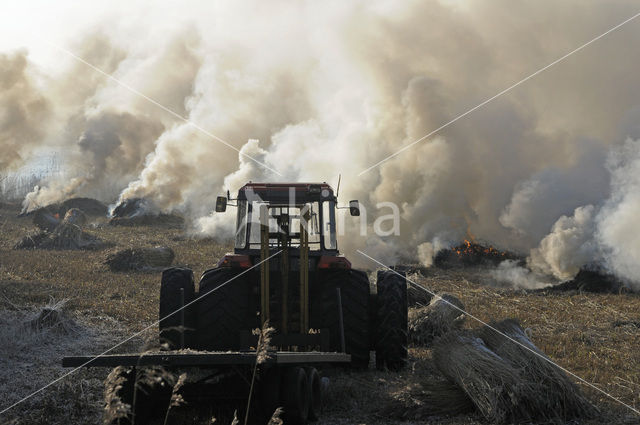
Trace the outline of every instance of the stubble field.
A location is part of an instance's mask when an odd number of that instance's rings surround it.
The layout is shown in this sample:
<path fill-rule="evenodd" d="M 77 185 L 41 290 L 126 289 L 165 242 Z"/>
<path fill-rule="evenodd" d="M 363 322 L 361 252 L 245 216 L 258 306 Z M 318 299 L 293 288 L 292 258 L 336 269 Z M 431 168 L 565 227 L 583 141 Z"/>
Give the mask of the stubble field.
<path fill-rule="evenodd" d="M 231 245 L 210 239 L 189 239 L 182 230 L 148 226 L 116 227 L 100 223 L 86 230 L 115 246 L 101 251 L 70 251 L 14 250 L 13 245 L 26 234 L 36 230 L 29 218 L 17 218 L 19 208 L 14 205 L 0 205 L 0 400 L 0 411 L 69 372 L 60 366 L 61 357 L 71 354 L 97 354 L 157 321 L 160 273 L 113 273 L 102 263 L 110 252 L 131 247 L 170 246 L 176 253 L 175 264 L 192 268 L 196 275 L 213 266 Z M 450 293 L 461 299 L 468 311 L 484 322 L 512 317 L 519 319 L 524 327 L 530 329 L 533 342 L 560 365 L 633 408 L 640 409 L 640 296 L 636 294 L 595 294 L 570 292 L 550 294 L 533 293 L 493 287 L 488 270 L 477 268 L 447 270 L 433 268 L 408 276 L 411 280 L 438 293 Z M 433 375 L 429 349 L 412 347 L 408 367 L 400 374 L 371 370 L 359 373 L 331 371 L 332 388 L 321 423 L 342 424 L 413 423 L 475 424 L 484 423 L 478 415 L 472 414 L 450 418 L 434 417 L 415 417 L 420 410 L 419 384 Z M 0 423 L 21 424 L 91 424 L 100 422 L 102 411 L 102 382 L 109 371 L 100 369 L 76 371 L 0 415 Z M 73 321 L 73 330 L 64 334 L 31 331 L 24 326 L 43 306 L 62 301 L 67 316 Z M 603 412 L 602 418 L 588 423 L 640 423 L 640 415 L 580 382 L 580 387 Z M 135 351 L 157 335 L 153 327 L 117 348 L 117 352 Z M 481 326 L 474 319 L 467 318 L 465 327 Z"/>

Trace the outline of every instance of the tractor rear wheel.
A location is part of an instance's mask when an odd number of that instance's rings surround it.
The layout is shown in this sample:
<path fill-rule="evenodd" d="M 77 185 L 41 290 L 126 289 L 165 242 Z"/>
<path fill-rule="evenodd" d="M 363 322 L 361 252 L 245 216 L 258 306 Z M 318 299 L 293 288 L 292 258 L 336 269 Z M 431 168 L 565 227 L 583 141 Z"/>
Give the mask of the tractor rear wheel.
<path fill-rule="evenodd" d="M 390 370 L 399 370 L 406 364 L 407 356 L 408 335 L 407 330 L 408 316 L 407 293 L 407 285 L 405 277 L 389 270 L 377 272 L 377 311 L 376 334 L 376 367 L 383 370 L 385 366 Z"/>
<path fill-rule="evenodd" d="M 194 279 L 192 270 L 185 268 L 179 268 L 175 267 L 164 270 L 162 276 L 160 295 L 159 317 L 160 341 L 161 344 L 168 344 L 169 349 L 179 349 L 181 340 L 181 332 L 184 331 L 184 342 L 186 347 L 192 346 L 195 323 L 194 305 L 190 305 L 184 309 L 184 325 L 185 329 L 180 329 L 181 323 L 181 312 L 177 311 L 182 307 L 181 300 L 182 292 L 184 295 L 184 304 L 186 305 L 193 301 L 195 297 Z"/>
<path fill-rule="evenodd" d="M 341 296 L 345 343 L 345 352 L 351 354 L 353 367 L 366 368 L 369 362 L 369 353 L 371 345 L 369 326 L 369 306 L 370 290 L 369 281 L 366 273 L 356 270 L 329 270 L 322 273 L 319 277 L 319 281 L 322 288 L 322 315 L 320 328 L 329 329 L 330 337 L 330 346 L 332 350 L 341 351 L 341 345 L 337 293 L 336 289 L 340 288 Z"/>
<path fill-rule="evenodd" d="M 257 317 L 251 322 L 251 289 L 246 275 L 238 277 L 239 271 L 226 268 L 215 268 L 205 272 L 200 280 L 199 289 L 199 296 L 196 302 L 197 320 L 197 348 L 204 350 L 219 351 L 236 350 L 240 349 L 240 331 L 252 329 L 258 326 Z"/>

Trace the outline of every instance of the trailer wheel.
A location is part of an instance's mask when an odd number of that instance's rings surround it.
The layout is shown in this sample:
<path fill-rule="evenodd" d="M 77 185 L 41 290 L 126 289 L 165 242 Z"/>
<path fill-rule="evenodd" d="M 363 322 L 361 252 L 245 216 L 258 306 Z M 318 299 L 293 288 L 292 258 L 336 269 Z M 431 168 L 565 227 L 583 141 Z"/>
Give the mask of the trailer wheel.
<path fill-rule="evenodd" d="M 283 383 L 284 421 L 287 425 L 306 425 L 309 413 L 309 408 L 310 402 L 307 375 L 304 369 L 300 367 L 290 367 L 285 370 Z"/>
<path fill-rule="evenodd" d="M 164 377 L 160 380 L 154 379 L 152 383 L 150 379 L 144 377 L 146 369 L 119 366 L 114 369 L 105 381 L 105 399 L 106 405 L 104 423 L 111 425 L 129 425 L 133 423 L 143 425 L 164 414 L 164 410 L 170 401 L 172 387 Z"/>
<path fill-rule="evenodd" d="M 281 397 L 281 385 L 282 377 L 280 369 L 276 366 L 272 366 L 265 370 L 263 375 L 260 378 L 260 388 L 261 392 L 260 396 L 262 411 L 262 415 L 265 423 L 269 422 L 273 414 L 277 408 L 282 406 Z"/>
<path fill-rule="evenodd" d="M 191 269 L 175 267 L 164 270 L 162 274 L 160 297 L 159 316 L 160 344 L 167 343 L 170 349 L 176 349 L 180 348 L 180 336 L 181 316 L 180 312 L 175 312 L 182 307 L 181 302 L 181 290 L 184 290 L 184 301 L 185 305 L 193 301 L 195 296 L 195 291 L 193 273 Z M 195 318 L 193 305 L 184 308 L 184 340 L 186 348 L 192 346 L 195 323 Z"/>
<path fill-rule="evenodd" d="M 329 270 L 319 275 L 319 281 L 322 288 L 322 315 L 320 328 L 329 329 L 331 350 L 341 351 L 339 316 L 336 288 L 340 288 L 341 294 L 346 352 L 352 355 L 352 365 L 359 368 L 367 368 L 369 361 L 369 353 L 371 345 L 369 326 L 369 297 L 370 292 L 369 281 L 366 273 L 356 270 Z"/>
<path fill-rule="evenodd" d="M 105 381 L 105 388 L 104 392 L 105 400 L 104 423 L 108 425 L 127 425 L 131 424 L 132 412 L 133 388 L 135 379 L 135 375 L 132 368 L 127 368 L 119 366 L 113 369 Z"/>
<path fill-rule="evenodd" d="M 257 317 L 254 324 L 249 322 L 254 315 L 250 314 L 251 297 L 250 286 L 246 275 L 236 278 L 238 271 L 224 268 L 216 268 L 204 272 L 199 285 L 199 298 L 196 302 L 197 320 L 197 344 L 199 349 L 208 350 L 236 350 L 240 348 L 240 331 L 252 329 L 259 326 Z"/>
<path fill-rule="evenodd" d="M 309 396 L 309 408 L 308 419 L 312 422 L 318 421 L 321 413 L 322 405 L 322 392 L 320 375 L 316 369 L 312 367 L 306 368 L 308 392 Z"/>
<path fill-rule="evenodd" d="M 406 278 L 394 272 L 386 270 L 377 272 L 377 309 L 376 354 L 376 365 L 378 369 L 384 369 L 385 365 L 390 370 L 399 370 L 405 365 L 407 358 L 407 346 L 408 342 L 407 331 L 408 314 L 407 297 L 407 287 Z"/>

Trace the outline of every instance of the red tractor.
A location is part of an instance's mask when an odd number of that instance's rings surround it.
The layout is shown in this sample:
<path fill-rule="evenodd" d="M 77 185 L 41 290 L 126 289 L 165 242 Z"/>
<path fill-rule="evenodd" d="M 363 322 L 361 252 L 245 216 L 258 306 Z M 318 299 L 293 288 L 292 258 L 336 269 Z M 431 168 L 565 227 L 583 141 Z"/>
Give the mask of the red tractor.
<path fill-rule="evenodd" d="M 338 252 L 336 232 L 337 198 L 327 183 L 248 183 L 240 189 L 236 198 L 218 197 L 216 211 L 224 212 L 229 204 L 237 209 L 234 252 L 224 256 L 215 267 L 204 272 L 196 289 L 193 272 L 185 268 L 171 268 L 163 271 L 159 309 L 161 342 L 169 349 L 158 353 L 145 353 L 65 357 L 63 365 L 69 367 L 120 367 L 114 371 L 113 388 L 107 388 L 107 393 L 117 394 L 124 403 L 131 406 L 131 414 L 112 420 L 113 424 L 148 423 L 155 416 L 163 414 L 171 396 L 171 383 L 141 379 L 147 368 L 160 367 L 174 376 L 186 370 L 188 376 L 197 380 L 181 388 L 186 399 L 205 399 L 207 404 L 232 398 L 239 401 L 255 398 L 260 411 L 258 418 L 268 417 L 278 407 L 284 407 L 285 424 L 302 424 L 318 419 L 323 393 L 329 380 L 321 378 L 317 369 L 330 364 L 347 364 L 357 368 L 368 368 L 371 351 L 375 351 L 376 367 L 396 370 L 402 367 L 407 357 L 407 284 L 404 275 L 391 271 L 378 271 L 376 285 L 371 284 L 366 273 L 352 268 L 350 261 Z M 260 366 L 255 390 L 246 384 L 256 376 L 258 337 L 254 331 L 267 323 L 276 329 L 269 345 L 270 359 Z M 358 201 L 351 201 L 349 207 L 352 217 L 360 214 Z"/>
<path fill-rule="evenodd" d="M 338 252 L 336 232 L 337 200 L 332 188 L 326 183 L 250 183 L 240 189 L 236 198 L 218 197 L 216 212 L 224 212 L 229 204 L 237 209 L 234 253 L 226 254 L 214 268 L 203 273 L 196 293 L 192 270 L 178 268 L 168 269 L 163 274 L 160 304 L 160 318 L 197 298 L 202 298 L 184 310 L 185 327 L 191 330 L 182 335 L 171 328 L 179 325 L 180 315 L 173 315 L 160 323 L 161 337 L 172 347 L 179 347 L 183 336 L 185 347 L 203 350 L 241 350 L 255 345 L 251 331 L 266 321 L 277 330 L 272 344 L 278 347 L 299 350 L 321 349 L 349 353 L 354 366 L 367 368 L 371 350 L 375 350 L 377 368 L 399 369 L 407 359 L 407 302 L 406 279 L 391 270 L 378 272 L 376 286 L 371 286 L 366 272 L 351 268 L 351 262 Z M 351 201 L 349 207 L 351 216 L 359 216 L 359 201 Z M 178 295 L 184 292 L 184 301 Z"/>

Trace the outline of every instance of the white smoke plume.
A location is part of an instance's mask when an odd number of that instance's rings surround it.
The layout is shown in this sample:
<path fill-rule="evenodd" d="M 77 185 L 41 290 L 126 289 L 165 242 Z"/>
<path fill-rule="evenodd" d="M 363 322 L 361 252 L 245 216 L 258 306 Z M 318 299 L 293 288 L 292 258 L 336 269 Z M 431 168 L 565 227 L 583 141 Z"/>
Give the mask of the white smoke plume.
<path fill-rule="evenodd" d="M 214 235 L 228 233 L 233 214 L 211 217 L 216 195 L 235 191 L 248 180 L 335 182 L 342 173 L 341 200 L 360 199 L 370 224 L 384 212 L 377 204 L 390 201 L 400 206 L 400 236 L 361 236 L 357 219 L 345 219 L 348 232 L 340 248 L 361 265 L 369 265 L 354 252 L 356 247 L 385 262 L 420 258 L 428 265 L 437 249 L 473 235 L 496 246 L 526 252 L 537 247 L 543 266 L 558 276 L 570 276 L 589 255 L 589 222 L 595 220 L 596 246 L 612 269 L 627 276 L 637 273 L 629 259 L 638 258 L 633 239 L 619 240 L 621 230 L 604 218 L 632 212 L 634 197 L 615 195 L 618 176 L 607 171 L 605 157 L 628 137 L 640 138 L 640 90 L 634 70 L 640 63 L 640 52 L 636 47 L 640 26 L 628 24 L 424 141 L 359 177 L 363 170 L 636 13 L 635 2 L 589 3 L 571 0 L 550 6 L 536 3 L 435 0 L 399 4 L 383 0 L 370 2 L 301 3 L 225 2 L 187 5 L 160 22 L 145 18 L 145 35 L 105 21 L 99 35 L 81 33 L 71 50 L 190 121 L 185 122 L 81 64 L 66 60 L 58 78 L 40 91 L 56 112 L 56 143 L 65 149 L 69 169 L 63 182 L 47 182 L 30 198 L 85 195 L 111 202 L 133 197 L 147 197 L 165 211 L 180 211 L 190 218 L 193 231 Z M 545 234 L 552 230 L 578 238 L 563 247 L 577 247 L 582 256 L 570 261 L 554 250 L 561 239 Z M 195 128 L 195 124 L 279 172 L 272 172 Z M 70 194 L 63 189 L 80 181 Z"/>
<path fill-rule="evenodd" d="M 45 131 L 48 119 L 50 119 L 50 105 L 46 98 L 40 93 L 37 80 L 37 73 L 28 63 L 26 51 L 19 51 L 9 54 L 0 53 L 0 172 L 13 170 L 20 166 L 32 153 L 38 147 L 45 143 Z"/>
<path fill-rule="evenodd" d="M 491 277 L 499 284 L 521 289 L 539 289 L 549 286 L 555 282 L 554 280 L 532 271 L 530 269 L 520 266 L 517 261 L 511 260 L 505 260 L 500 263 L 496 269 L 490 271 Z"/>
<path fill-rule="evenodd" d="M 611 176 L 611 195 L 598 206 L 589 205 L 577 208 L 572 216 L 563 216 L 554 224 L 550 234 L 543 238 L 538 248 L 532 249 L 528 264 L 535 270 L 551 274 L 564 281 L 576 275 L 582 265 L 593 263 L 604 267 L 610 272 L 621 278 L 637 289 L 640 289 L 640 239 L 638 239 L 640 206 L 640 140 L 628 139 L 624 145 L 612 150 L 607 161 L 607 167 Z"/>
<path fill-rule="evenodd" d="M 575 276 L 583 265 L 598 260 L 598 247 L 593 238 L 595 229 L 595 209 L 593 205 L 577 207 L 572 216 L 562 216 L 553 226 L 550 234 L 544 237 L 540 243 L 539 247 L 532 250 L 529 259 L 529 264 L 532 269 L 542 273 L 553 275 L 562 280 L 566 280 Z"/>
<path fill-rule="evenodd" d="M 86 65 L 70 61 L 58 78 L 44 81 L 42 93 L 50 96 L 48 101 L 54 105 L 57 124 L 46 127 L 48 143 L 57 150 L 66 166 L 59 178 L 46 182 L 27 195 L 23 203 L 25 212 L 73 196 L 89 196 L 112 203 L 121 191 L 143 170 L 147 156 L 154 150 L 156 140 L 176 119 L 156 113 L 156 108 L 147 101 L 134 94 L 117 90 L 107 77 L 87 69 Z M 119 79 L 135 85 L 177 112 L 183 114 L 185 101 L 191 94 L 191 85 L 199 65 L 199 58 L 192 50 L 198 43 L 198 37 L 187 30 L 170 36 L 152 51 L 139 52 L 134 49 L 128 50 L 101 33 L 90 34 L 77 48 L 80 56 Z M 75 83 L 79 75 L 85 76 L 83 85 Z M 172 68 L 179 63 L 180 73 Z M 152 73 L 154 78 L 145 78 Z"/>

